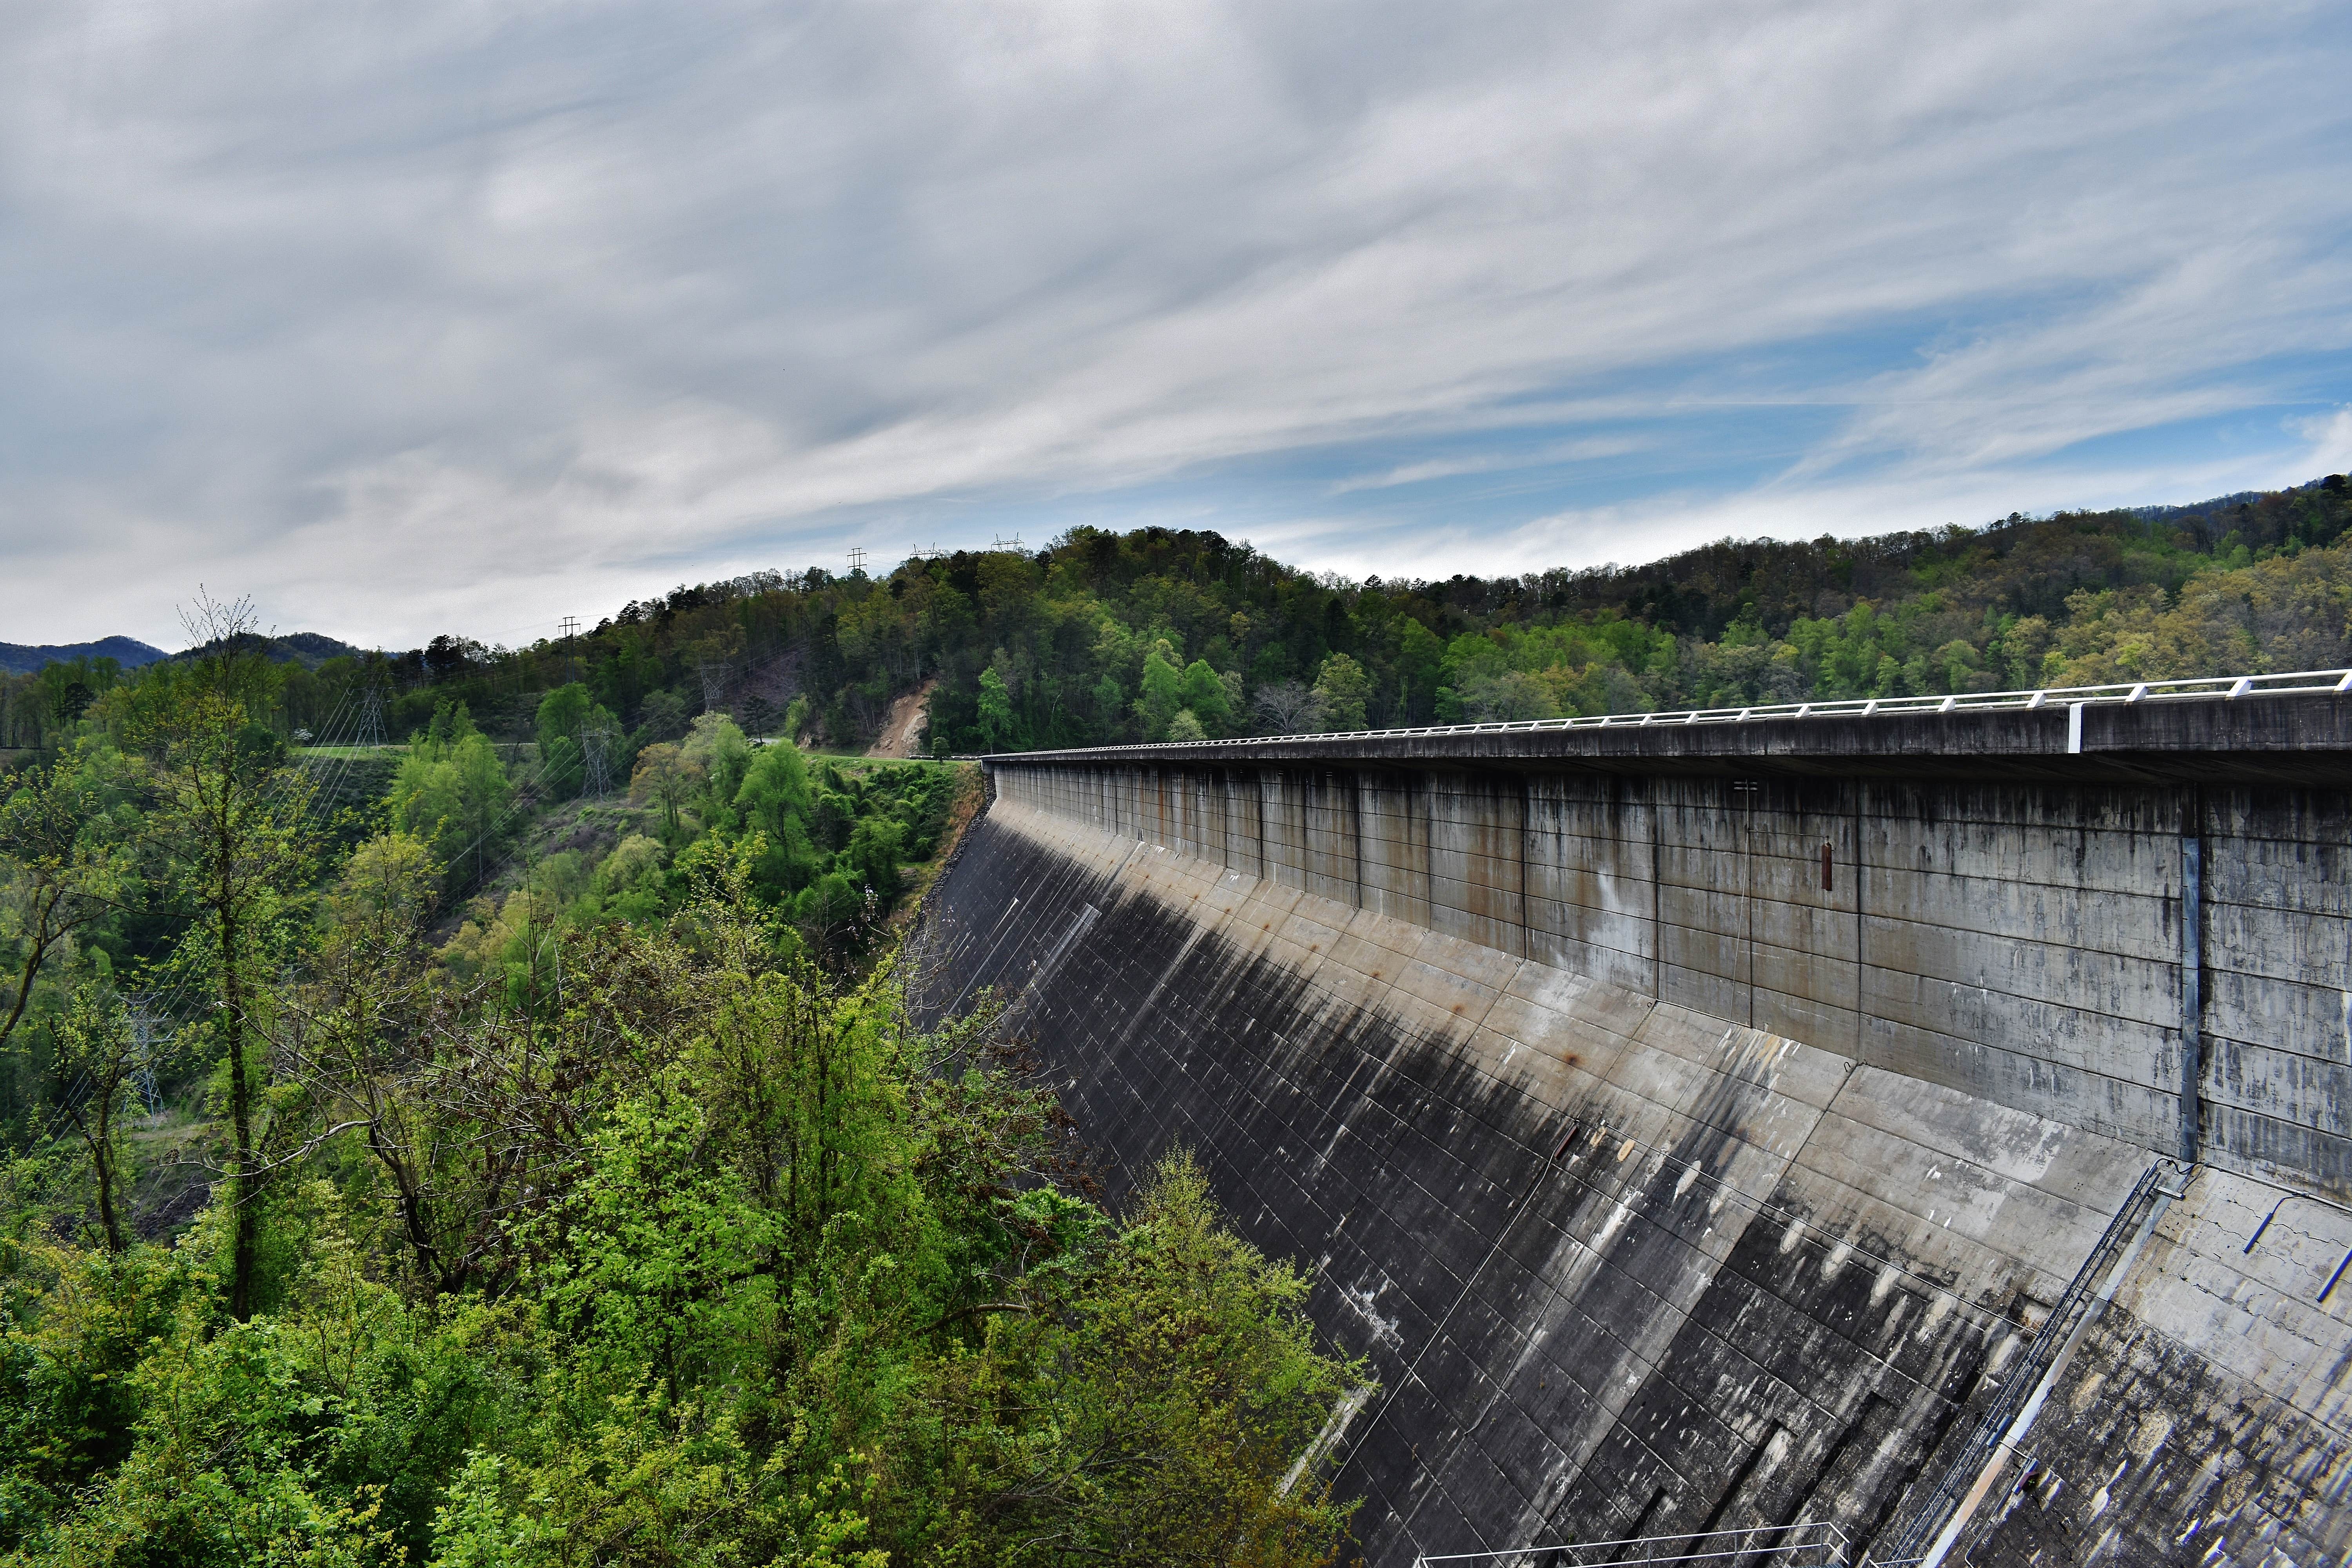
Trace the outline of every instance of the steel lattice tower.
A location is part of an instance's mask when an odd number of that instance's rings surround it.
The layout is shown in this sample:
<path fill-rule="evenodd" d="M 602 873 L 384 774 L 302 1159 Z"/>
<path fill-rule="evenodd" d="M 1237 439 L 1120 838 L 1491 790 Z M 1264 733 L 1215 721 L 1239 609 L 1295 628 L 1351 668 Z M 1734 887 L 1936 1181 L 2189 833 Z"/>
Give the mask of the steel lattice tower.
<path fill-rule="evenodd" d="M 355 743 L 362 747 L 376 747 L 384 744 L 383 689 L 375 674 L 372 671 L 365 679 L 362 692 L 354 738 Z"/>
<path fill-rule="evenodd" d="M 610 724 L 599 721 L 583 728 L 580 736 L 584 769 L 584 794 L 601 800 L 610 795 L 612 787 L 609 750 L 615 734 Z"/>

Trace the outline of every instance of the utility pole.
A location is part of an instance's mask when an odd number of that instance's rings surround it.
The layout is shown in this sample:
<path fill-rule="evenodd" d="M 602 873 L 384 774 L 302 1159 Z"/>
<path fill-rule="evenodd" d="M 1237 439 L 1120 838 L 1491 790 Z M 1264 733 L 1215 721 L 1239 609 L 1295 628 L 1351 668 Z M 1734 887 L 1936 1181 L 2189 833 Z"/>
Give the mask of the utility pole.
<path fill-rule="evenodd" d="M 861 574 L 865 572 L 866 551 L 863 546 L 850 548 L 847 553 L 850 570 L 853 574 Z"/>
<path fill-rule="evenodd" d="M 569 679 L 576 680 L 578 677 L 577 660 L 574 646 L 579 631 L 580 621 L 576 616 L 565 616 L 561 622 L 561 640 L 565 655 L 565 668 Z"/>

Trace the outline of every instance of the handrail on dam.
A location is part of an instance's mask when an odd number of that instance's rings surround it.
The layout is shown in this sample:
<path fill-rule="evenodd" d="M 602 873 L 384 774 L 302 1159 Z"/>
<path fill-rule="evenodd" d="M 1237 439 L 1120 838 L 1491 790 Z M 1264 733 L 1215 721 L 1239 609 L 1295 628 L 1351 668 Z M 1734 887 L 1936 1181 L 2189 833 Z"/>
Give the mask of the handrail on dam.
<path fill-rule="evenodd" d="M 1852 1544 L 1841 1528 L 1831 1521 L 1805 1521 L 1782 1525 L 1416 1557 L 1414 1568 L 1436 1568 L 1442 1564 L 1484 1564 L 1500 1568 L 1584 1568 L 1600 1563 L 1649 1564 L 1653 1568 L 1733 1560 L 1769 1568 L 1844 1568 Z"/>
<path fill-rule="evenodd" d="M 1776 720 L 1873 717 L 2116 705 L 2187 700 L 2230 700 L 2251 696 L 2352 695 L 2352 668 L 1993 692 L 1845 700 L 1576 717 L 1118 745 L 1081 748 L 1087 754 L 1244 747 L 1271 741 L 1291 742 L 1375 740 L 1755 722 Z M 1052 752 L 992 754 L 965 760 L 992 760 L 994 755 L 1034 760 Z"/>
<path fill-rule="evenodd" d="M 2023 1437 L 2063 1363 L 2115 1293 L 2131 1257 L 2135 1256 L 2171 1200 L 2183 1194 L 2189 1168 L 2161 1157 L 2146 1169 L 2035 1335 L 2020 1364 L 2009 1371 L 1972 1434 L 1948 1463 L 1937 1485 L 1919 1501 L 1886 1558 L 1870 1560 L 1870 1568 L 1913 1563 L 1933 1565 L 1942 1561 L 2000 1467 L 1999 1460 Z M 2168 1185 L 2167 1176 L 2179 1177 L 2182 1186 Z"/>

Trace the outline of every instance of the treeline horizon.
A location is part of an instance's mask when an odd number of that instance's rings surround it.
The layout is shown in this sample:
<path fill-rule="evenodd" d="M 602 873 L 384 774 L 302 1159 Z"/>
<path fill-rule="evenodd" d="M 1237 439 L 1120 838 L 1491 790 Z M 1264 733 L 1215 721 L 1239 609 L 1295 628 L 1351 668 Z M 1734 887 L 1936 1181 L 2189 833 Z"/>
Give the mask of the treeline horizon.
<path fill-rule="evenodd" d="M 1294 568 L 1211 531 L 1074 529 L 1036 552 L 999 550 L 912 557 L 884 573 L 757 573 L 629 603 L 583 633 L 509 650 L 449 633 L 406 653 L 339 655 L 289 669 L 268 722 L 289 742 L 404 743 L 447 703 L 463 702 L 485 733 L 504 743 L 544 737 L 548 694 L 575 684 L 613 727 L 613 763 L 623 778 L 643 747 L 679 740 L 699 712 L 730 711 L 747 731 L 853 751 L 873 740 L 897 699 L 926 691 L 929 750 L 938 754 L 1153 740 L 2019 689 L 2352 664 L 2351 500 L 2339 474 L 2300 487 L 2186 508 L 2069 512 L 1854 539 L 1723 540 L 1645 563 L 1487 577 L 1360 581 Z M 0 747 L 42 750 L 141 671 L 87 658 L 0 680 Z"/>

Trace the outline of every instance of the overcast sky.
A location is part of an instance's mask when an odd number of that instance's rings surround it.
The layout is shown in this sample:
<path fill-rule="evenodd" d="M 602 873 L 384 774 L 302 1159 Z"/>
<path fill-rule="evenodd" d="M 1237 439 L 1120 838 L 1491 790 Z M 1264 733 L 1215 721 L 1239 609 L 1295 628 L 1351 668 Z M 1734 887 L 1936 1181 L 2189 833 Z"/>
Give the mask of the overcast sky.
<path fill-rule="evenodd" d="M 196 589 L 252 594 L 270 624 L 404 647 L 446 629 L 517 644 L 680 582 L 1021 537 L 1034 546 L 1076 522 L 1209 527 L 1318 569 L 1423 576 L 1642 559 L 1721 534 L 1854 533 L 2086 505 L 2186 500 L 2345 469 L 2352 449 L 2352 12 L 2329 4 L 1431 3 L 822 4 L 14 0 L 0 8 L 0 640 L 44 643 L 124 633 L 179 647 L 174 606 Z"/>

